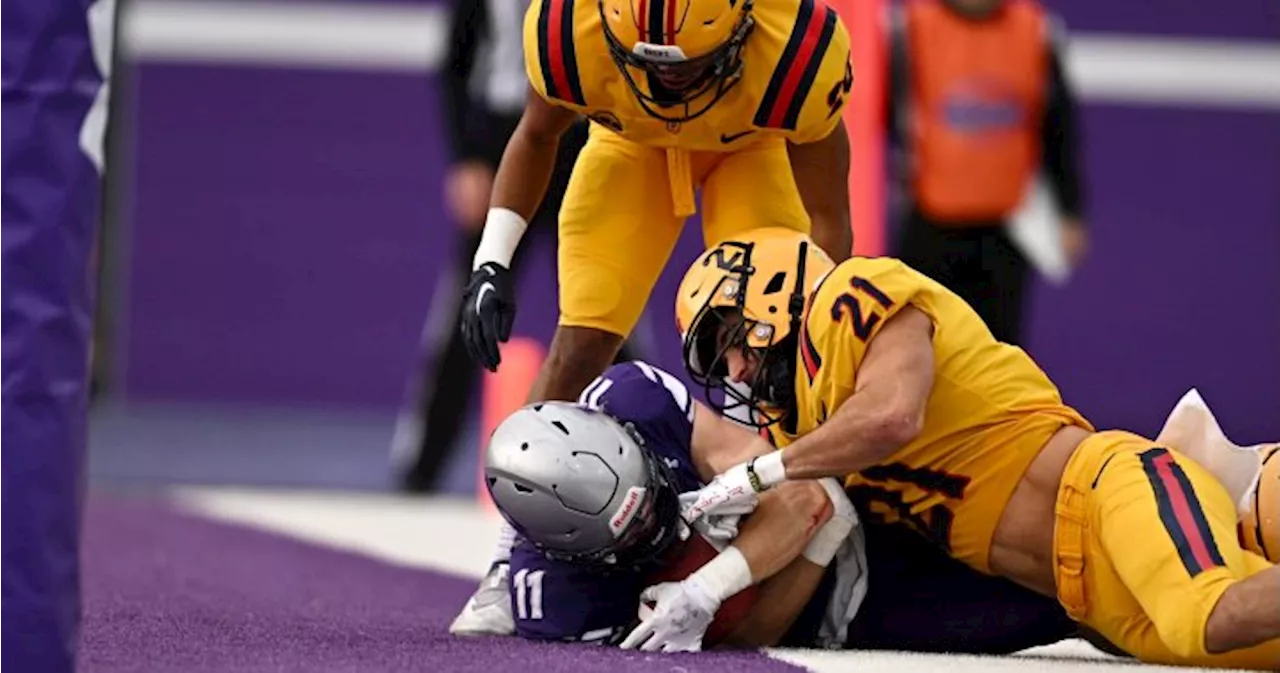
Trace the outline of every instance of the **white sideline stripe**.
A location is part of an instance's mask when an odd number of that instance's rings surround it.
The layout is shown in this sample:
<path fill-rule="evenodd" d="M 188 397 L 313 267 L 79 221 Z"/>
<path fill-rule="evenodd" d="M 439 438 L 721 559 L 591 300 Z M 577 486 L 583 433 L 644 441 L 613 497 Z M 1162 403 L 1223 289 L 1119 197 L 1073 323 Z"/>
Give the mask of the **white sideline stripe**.
<path fill-rule="evenodd" d="M 422 6 L 368 3 L 302 2 L 276 3 L 239 0 L 140 0 L 126 4 L 122 19 L 123 47 L 132 59 L 154 61 L 296 67 L 320 69 L 426 72 L 438 68 L 446 51 L 447 14 L 440 5 Z"/>
<path fill-rule="evenodd" d="M 370 3 L 304 2 L 272 3 L 241 0 L 138 0 L 124 5 L 123 46 L 131 58 L 149 61 L 425 73 L 439 68 L 446 50 L 446 11 L 440 5 L 420 6 Z M 1280 108 L 1280 47 L 1265 43 L 1182 38 L 1158 38 L 1116 34 L 1070 33 L 1067 69 L 1085 99 L 1120 103 L 1261 108 Z"/>
<path fill-rule="evenodd" d="M 773 658 L 805 668 L 816 673 L 916 673 L 944 671 L 948 673 L 999 673 L 1005 671 L 1021 673 L 1100 673 L 1104 672 L 1151 673 L 1185 673 L 1226 670 L 1139 664 L 1113 657 L 1097 650 L 1083 640 L 1068 640 L 1049 646 L 1034 648 L 1009 656 L 991 656 L 873 651 L 834 651 L 783 649 L 772 649 L 765 651 Z"/>
<path fill-rule="evenodd" d="M 481 511 L 471 499 L 420 499 L 374 494 L 189 487 L 171 489 L 177 505 L 207 517 L 285 535 L 327 547 L 359 553 L 403 566 L 439 571 L 479 579 L 492 560 L 502 521 L 497 513 Z"/>
<path fill-rule="evenodd" d="M 1082 96 L 1087 99 L 1137 103 L 1165 103 L 1272 108 L 1280 107 L 1280 47 L 1271 44 L 1185 39 L 1154 38 L 1128 35 L 1079 34 L 1069 38 L 1067 63 L 1068 75 L 1079 87 Z"/>
<path fill-rule="evenodd" d="M 182 508 L 212 519 L 253 528 L 405 566 L 448 572 L 478 579 L 492 558 L 501 521 L 497 514 L 479 509 L 471 500 L 420 499 L 380 494 L 267 490 L 226 487 L 180 487 L 169 491 Z M 1102 653 L 1082 641 L 1074 640 L 1024 651 L 1017 656 L 991 657 L 862 651 L 831 651 L 780 649 L 765 650 L 771 657 L 821 673 L 985 673 L 1008 671 L 1046 673 L 1149 673 L 1213 670 L 1134 665 Z"/>

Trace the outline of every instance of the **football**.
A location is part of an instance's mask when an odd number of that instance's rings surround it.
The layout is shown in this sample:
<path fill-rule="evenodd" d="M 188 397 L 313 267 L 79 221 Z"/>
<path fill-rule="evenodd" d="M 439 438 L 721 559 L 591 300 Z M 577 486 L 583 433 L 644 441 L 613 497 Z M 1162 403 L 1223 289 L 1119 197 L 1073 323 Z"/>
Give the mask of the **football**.
<path fill-rule="evenodd" d="M 697 533 L 692 533 L 689 539 L 683 542 L 674 553 L 674 561 L 649 577 L 648 585 L 682 580 L 704 565 L 718 554 L 717 550 Z M 753 584 L 726 600 L 718 610 L 704 637 L 703 644 L 704 649 L 709 649 L 720 643 L 740 625 L 757 599 L 758 588 Z M 642 619 L 654 605 L 641 604 L 640 609 Z"/>

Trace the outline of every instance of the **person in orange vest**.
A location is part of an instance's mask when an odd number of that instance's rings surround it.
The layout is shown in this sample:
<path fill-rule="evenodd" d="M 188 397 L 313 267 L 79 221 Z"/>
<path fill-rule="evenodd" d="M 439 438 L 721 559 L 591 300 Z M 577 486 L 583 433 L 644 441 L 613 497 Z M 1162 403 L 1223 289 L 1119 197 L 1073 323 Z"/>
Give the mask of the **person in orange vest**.
<path fill-rule="evenodd" d="M 1020 346 L 1029 263 L 1008 235 L 1006 227 L 1042 166 L 1062 215 L 1062 246 L 1069 264 L 1078 263 L 1088 241 L 1083 218 L 1077 124 L 1074 97 L 1063 72 L 1061 23 L 1034 0 L 911 0 L 892 8 L 890 24 L 890 80 L 887 118 L 897 181 L 902 191 L 902 223 L 897 257 L 965 299 L 984 320 L 998 340 Z"/>

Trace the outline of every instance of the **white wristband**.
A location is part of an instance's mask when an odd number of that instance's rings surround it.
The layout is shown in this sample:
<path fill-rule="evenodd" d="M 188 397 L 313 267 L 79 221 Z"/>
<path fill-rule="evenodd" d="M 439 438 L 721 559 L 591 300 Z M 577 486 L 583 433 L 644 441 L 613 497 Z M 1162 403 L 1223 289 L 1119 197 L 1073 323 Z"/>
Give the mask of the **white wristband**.
<path fill-rule="evenodd" d="M 473 271 L 490 262 L 496 263 L 510 270 L 511 261 L 528 224 L 522 216 L 512 210 L 504 208 L 491 208 L 488 212 L 481 239 L 473 261 Z"/>
<path fill-rule="evenodd" d="M 820 567 L 828 567 L 858 522 L 857 514 L 840 484 L 834 479 L 826 478 L 818 481 L 824 488 L 833 506 L 833 515 L 812 537 L 802 553 L 803 557 Z"/>
<path fill-rule="evenodd" d="M 709 595 L 722 602 L 735 595 L 752 584 L 752 576 L 750 568 L 745 558 L 737 547 L 731 546 L 724 550 L 685 580 L 700 583 Z"/>
<path fill-rule="evenodd" d="M 754 459 L 748 464 L 748 471 L 756 476 L 760 483 L 756 491 L 764 491 L 786 480 L 786 471 L 782 459 L 782 450 L 777 450 Z"/>

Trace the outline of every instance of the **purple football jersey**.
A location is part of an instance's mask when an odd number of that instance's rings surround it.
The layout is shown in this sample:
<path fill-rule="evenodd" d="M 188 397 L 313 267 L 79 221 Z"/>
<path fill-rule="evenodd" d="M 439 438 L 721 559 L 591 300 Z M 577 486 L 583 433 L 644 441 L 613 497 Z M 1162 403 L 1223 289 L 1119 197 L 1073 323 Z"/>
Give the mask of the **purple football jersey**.
<path fill-rule="evenodd" d="M 636 622 L 640 593 L 645 585 L 645 571 L 634 569 L 604 571 L 548 559 L 528 543 L 519 539 L 512 551 L 510 570 L 510 590 L 517 635 L 525 638 L 610 643 L 621 637 Z M 601 410 L 634 429 L 648 449 L 664 461 L 671 470 L 678 492 L 700 489 L 702 483 L 692 461 L 690 447 L 695 402 L 684 385 L 672 375 L 646 363 L 635 361 L 612 366 L 585 389 L 578 403 Z"/>

